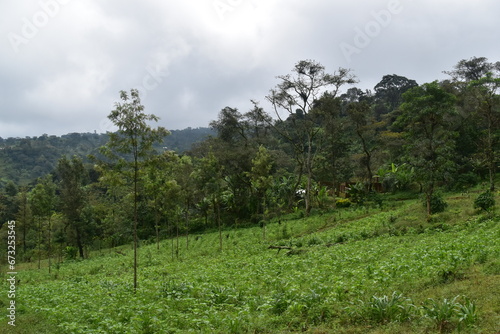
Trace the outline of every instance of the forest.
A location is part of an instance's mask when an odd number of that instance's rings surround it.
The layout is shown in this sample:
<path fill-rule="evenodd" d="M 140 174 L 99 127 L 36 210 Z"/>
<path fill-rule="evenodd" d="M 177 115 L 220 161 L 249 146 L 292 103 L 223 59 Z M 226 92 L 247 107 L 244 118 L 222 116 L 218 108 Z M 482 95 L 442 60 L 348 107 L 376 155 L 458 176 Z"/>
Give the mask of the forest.
<path fill-rule="evenodd" d="M 141 287 L 141 247 L 159 250 L 163 241 L 170 239 L 172 260 L 182 258 L 182 253 L 210 234 L 218 254 L 236 247 L 232 231 L 257 231 L 258 238 L 277 251 L 297 251 L 296 244 L 276 244 L 274 234 L 289 235 L 284 225 L 290 216 L 306 221 L 347 210 L 374 210 L 388 221 L 387 207 L 405 211 L 393 198 L 412 199 L 422 218 L 413 228 L 435 228 L 436 215 L 453 207 L 447 194 L 451 193 L 467 196 L 472 189 L 480 189 L 480 195 L 474 202 L 475 208 L 489 214 L 495 205 L 497 167 L 500 149 L 500 62 L 491 62 L 482 56 L 464 59 L 444 70 L 447 80 L 419 84 L 414 80 L 394 74 L 384 76 L 372 91 L 356 88 L 358 81 L 352 70 L 341 68 L 331 72 L 315 60 L 301 60 L 288 73 L 277 77 L 277 83 L 265 98 L 271 109 L 266 111 L 257 100 L 250 100 L 248 111 L 242 111 L 228 106 L 223 108 L 208 129 L 199 129 L 195 137 L 188 134 L 166 144 L 172 132 L 154 125 L 160 118 L 145 111 L 137 90 L 123 91 L 108 118 L 119 130 L 105 134 L 75 134 L 59 137 L 45 135 L 38 138 L 0 140 L 2 187 L 0 196 L 2 239 L 7 239 L 8 221 L 16 220 L 17 259 L 54 274 L 65 261 L 91 261 L 93 252 L 111 249 L 129 255 L 133 275 L 130 279 L 134 292 Z M 174 288 L 180 295 L 193 293 L 196 289 L 171 280 L 164 293 Z M 330 238 L 340 245 L 352 236 L 338 234 Z M 301 243 L 323 243 L 311 238 Z M 218 295 L 230 294 L 231 290 L 223 290 Z M 339 297 L 344 290 L 336 290 Z"/>

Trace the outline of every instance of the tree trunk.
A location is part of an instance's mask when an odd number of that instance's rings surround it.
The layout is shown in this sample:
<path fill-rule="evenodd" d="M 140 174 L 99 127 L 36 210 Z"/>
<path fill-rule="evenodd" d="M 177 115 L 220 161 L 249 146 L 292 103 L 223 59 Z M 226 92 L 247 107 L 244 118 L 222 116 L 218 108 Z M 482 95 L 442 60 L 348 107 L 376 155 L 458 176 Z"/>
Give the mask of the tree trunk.
<path fill-rule="evenodd" d="M 79 229 L 77 225 L 76 230 L 76 239 L 77 245 L 79 252 L 80 257 L 83 259 L 84 257 L 84 251 L 82 242 L 81 237 L 80 229 Z"/>
<path fill-rule="evenodd" d="M 134 226 L 133 230 L 134 248 L 134 280 L 133 278 L 134 293 L 136 292 L 137 288 L 137 246 L 138 242 L 137 233 L 138 218 L 137 205 L 138 195 L 137 197 L 138 191 L 138 167 L 137 154 L 135 154 L 134 169 Z"/>
<path fill-rule="evenodd" d="M 189 248 L 189 214 L 190 202 L 188 198 L 186 201 L 185 222 L 186 226 L 186 250 L 190 249 Z"/>
<path fill-rule="evenodd" d="M 41 239 L 42 234 L 41 225 L 41 220 L 39 217 L 39 222 L 38 227 L 39 231 L 38 232 L 38 269 L 42 268 L 41 267 Z"/>
<path fill-rule="evenodd" d="M 307 181 L 305 198 L 306 210 L 305 209 L 306 216 L 309 216 L 312 208 L 311 200 L 312 182 L 312 166 L 313 162 L 312 149 L 312 136 L 309 135 L 308 140 L 308 150 L 307 152 L 306 163 Z"/>
<path fill-rule="evenodd" d="M 427 215 L 429 220 L 431 216 L 433 214 L 432 209 L 431 203 L 432 197 L 434 193 L 434 183 L 431 183 L 426 191 L 426 199 Z"/>
<path fill-rule="evenodd" d="M 51 272 L 51 218 L 49 215 L 48 228 L 48 267 L 49 265 L 48 269 L 50 275 Z"/>
<path fill-rule="evenodd" d="M 219 249 L 221 252 L 223 248 L 222 233 L 221 223 L 220 214 L 220 206 L 219 201 L 214 198 L 213 200 L 214 212 L 218 227 L 219 233 Z"/>
<path fill-rule="evenodd" d="M 155 210 L 155 224 L 156 236 L 157 250 L 161 249 L 160 248 L 159 231 L 159 215 L 157 210 Z"/>
<path fill-rule="evenodd" d="M 494 182 L 495 174 L 495 157 L 493 143 L 493 137 L 491 129 L 491 124 L 489 125 L 488 134 L 488 152 L 487 154 L 489 162 L 489 171 L 490 187 L 490 191 L 494 192 L 495 188 L 495 180 Z"/>
<path fill-rule="evenodd" d="M 179 222 L 176 222 L 176 258 L 179 259 Z"/>

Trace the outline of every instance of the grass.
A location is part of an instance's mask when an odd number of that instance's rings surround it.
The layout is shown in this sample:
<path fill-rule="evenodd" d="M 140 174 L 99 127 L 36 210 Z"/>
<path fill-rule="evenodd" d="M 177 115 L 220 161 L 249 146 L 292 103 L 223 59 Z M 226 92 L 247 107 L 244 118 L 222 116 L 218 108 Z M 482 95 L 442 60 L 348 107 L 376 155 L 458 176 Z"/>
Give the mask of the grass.
<path fill-rule="evenodd" d="M 33 264 L 19 265 L 18 316 L 16 329 L 0 323 L 0 332 L 31 333 L 178 333 L 190 332 L 213 333 L 438 333 L 442 332 L 495 333 L 500 322 L 500 228 L 494 213 L 482 214 L 472 209 L 474 197 L 449 195 L 447 212 L 436 215 L 428 222 L 419 201 L 415 199 L 387 202 L 383 210 L 372 208 L 349 208 L 302 218 L 292 215 L 267 224 L 266 240 L 262 240 L 262 230 L 258 227 L 224 230 L 224 250 L 218 251 L 218 233 L 210 233 L 193 236 L 189 249 L 182 247 L 178 258 L 172 257 L 170 240 L 163 241 L 159 252 L 154 245 L 141 246 L 139 254 L 139 289 L 134 295 L 132 287 L 132 250 L 130 246 L 120 248 L 120 254 L 113 250 L 94 252 L 89 260 L 64 262 L 50 276 L 45 267 L 39 272 Z M 269 249 L 269 245 L 289 247 L 285 250 Z M 8 301 L 5 296 L 0 296 L 2 308 Z"/>

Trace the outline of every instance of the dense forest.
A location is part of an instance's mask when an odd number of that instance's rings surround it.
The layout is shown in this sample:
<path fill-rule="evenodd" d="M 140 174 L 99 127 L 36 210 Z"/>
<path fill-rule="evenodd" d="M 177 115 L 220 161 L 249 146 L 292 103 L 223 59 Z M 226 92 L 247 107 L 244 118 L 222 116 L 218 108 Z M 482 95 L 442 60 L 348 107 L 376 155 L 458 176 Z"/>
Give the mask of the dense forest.
<path fill-rule="evenodd" d="M 246 112 L 228 106 L 222 109 L 207 129 L 173 132 L 149 126 L 159 118 L 145 113 L 137 91 L 121 92 L 120 101 L 108 117 L 119 130 L 106 134 L 72 134 L 60 137 L 44 135 L 36 138 L 0 140 L 2 165 L 1 223 L 15 219 L 18 227 L 19 256 L 26 261 L 37 261 L 49 257 L 85 258 L 90 250 L 142 242 L 158 242 L 167 237 L 183 235 L 189 238 L 190 233 L 213 229 L 220 232 L 219 248 L 224 249 L 222 231 L 224 227 L 257 225 L 265 229 L 266 222 L 289 212 L 301 212 L 304 216 L 338 207 L 365 204 L 382 205 L 381 192 L 407 192 L 420 195 L 428 218 L 447 207 L 441 192 L 450 190 L 463 191 L 483 181 L 491 192 L 495 189 L 500 133 L 500 62 L 491 62 L 482 56 L 460 61 L 446 72 L 448 80 L 419 84 L 411 79 L 397 75 L 385 75 L 373 90 L 364 91 L 355 87 L 358 82 L 353 71 L 341 68 L 330 74 L 320 63 L 311 60 L 299 61 L 290 73 L 277 77 L 278 82 L 265 98 L 274 109 L 266 111 L 253 99 Z"/>
<path fill-rule="evenodd" d="M 99 147 L 105 145 L 108 140 L 108 134 L 88 133 L 72 133 L 60 136 L 44 134 L 38 137 L 12 138 L 0 139 L 0 188 L 4 188 L 10 180 L 18 186 L 26 186 L 36 182 L 37 178 L 53 172 L 57 165 L 57 161 L 63 156 L 80 156 L 87 163 L 87 156 L 98 152 Z M 177 152 L 181 153 L 190 149 L 194 143 L 202 141 L 215 133 L 209 128 L 188 128 L 181 130 L 171 130 L 169 136 L 165 137 L 162 143 L 157 143 L 158 150 L 164 147 Z"/>

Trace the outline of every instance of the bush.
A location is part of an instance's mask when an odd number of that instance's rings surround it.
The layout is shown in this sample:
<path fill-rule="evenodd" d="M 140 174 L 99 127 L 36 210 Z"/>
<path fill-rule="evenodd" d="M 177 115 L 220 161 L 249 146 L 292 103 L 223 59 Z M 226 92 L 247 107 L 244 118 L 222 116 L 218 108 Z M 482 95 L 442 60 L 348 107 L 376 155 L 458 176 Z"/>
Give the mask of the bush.
<path fill-rule="evenodd" d="M 346 208 L 351 206 L 352 202 L 347 198 L 341 198 L 336 200 L 336 204 L 337 208 Z"/>
<path fill-rule="evenodd" d="M 66 261 L 67 260 L 72 260 L 76 259 L 78 253 L 78 249 L 75 247 L 71 246 L 67 246 L 65 249 L 64 253 Z"/>
<path fill-rule="evenodd" d="M 414 312 L 415 306 L 411 304 L 409 299 L 405 298 L 400 294 L 399 295 L 395 292 L 390 296 L 384 296 L 380 297 L 372 296 L 368 303 L 365 304 L 365 312 L 370 320 L 380 323 L 387 323 L 396 321 L 403 322 L 409 320 L 412 316 Z"/>
<path fill-rule="evenodd" d="M 493 194 L 489 190 L 479 195 L 474 202 L 474 208 L 476 209 L 480 209 L 489 212 L 491 208 L 493 208 L 495 204 L 495 200 Z"/>
<path fill-rule="evenodd" d="M 461 328 L 472 327 L 477 322 L 478 318 L 476 305 L 466 297 L 463 298 L 465 302 L 461 303 L 457 300 L 461 297 L 458 296 L 450 300 L 445 298 L 443 301 L 436 301 L 433 299 L 428 299 L 422 307 L 424 315 L 433 321 L 440 332 L 452 331 L 454 327 L 458 327 L 460 332 Z"/>
<path fill-rule="evenodd" d="M 362 206 L 367 198 L 368 193 L 367 189 L 363 183 L 356 183 L 349 188 L 347 189 L 347 193 L 350 197 L 353 203 L 355 203 Z"/>
<path fill-rule="evenodd" d="M 441 195 L 439 194 L 434 193 L 430 199 L 431 211 L 433 214 L 437 213 L 444 212 L 448 205 Z M 427 207 L 427 203 L 425 197 L 423 203 L 424 207 Z"/>

